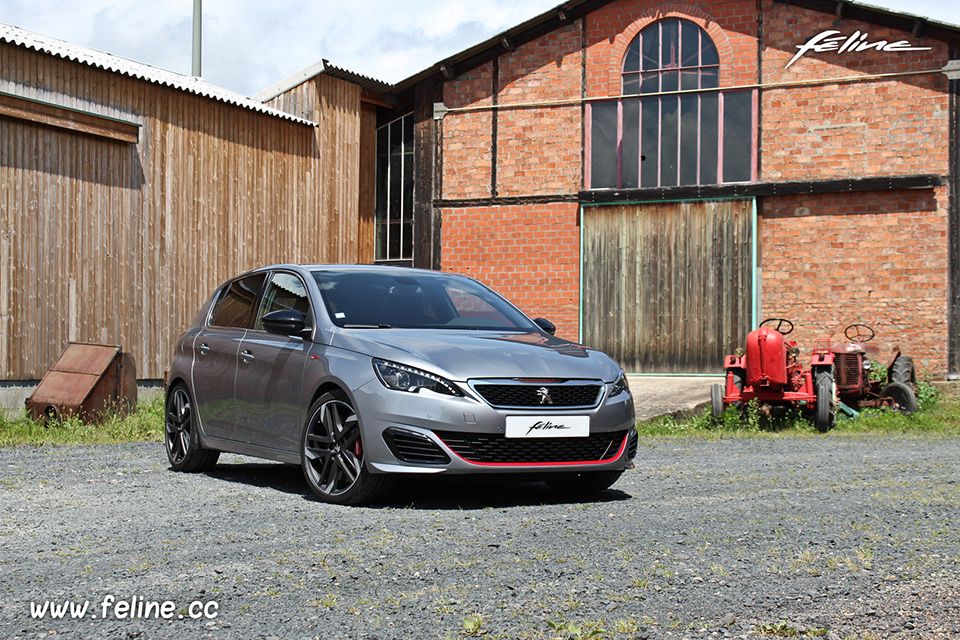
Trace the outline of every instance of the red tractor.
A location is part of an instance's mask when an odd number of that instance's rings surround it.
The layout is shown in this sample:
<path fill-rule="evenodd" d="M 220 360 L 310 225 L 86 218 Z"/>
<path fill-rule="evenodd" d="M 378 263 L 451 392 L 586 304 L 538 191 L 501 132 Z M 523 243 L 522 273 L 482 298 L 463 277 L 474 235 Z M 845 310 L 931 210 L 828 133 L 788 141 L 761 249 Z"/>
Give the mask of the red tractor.
<path fill-rule="evenodd" d="M 783 338 L 794 330 L 792 322 L 777 317 L 763 321 L 758 328 L 748 334 L 746 352 L 739 349 L 723 361 L 726 374 L 725 384 L 714 385 L 710 392 L 713 417 L 719 418 L 727 406 L 757 400 L 762 410 L 769 413 L 793 406 L 812 414 L 814 427 L 824 433 L 834 426 L 838 406 L 855 415 L 854 408 L 883 407 L 916 412 L 915 373 L 912 359 L 901 354 L 898 347 L 894 347 L 892 357 L 888 362 L 886 380 L 871 380 L 871 358 L 879 355 L 879 348 L 869 344 L 876 334 L 870 326 L 859 324 L 849 325 L 843 332 L 849 342 L 830 346 L 830 339 L 815 344 L 808 369 L 803 369 L 799 361 L 799 349 L 796 342 Z"/>
<path fill-rule="evenodd" d="M 880 350 L 875 344 L 869 344 L 876 335 L 872 327 L 862 324 L 855 324 L 845 327 L 844 334 L 848 342 L 831 346 L 834 356 L 836 384 L 839 400 L 852 409 L 858 408 L 881 407 L 896 409 L 911 413 L 917 411 L 918 407 L 915 390 L 916 378 L 912 359 L 901 354 L 899 347 L 895 346 L 887 363 L 886 380 L 871 380 L 872 360 L 879 360 Z"/>
<path fill-rule="evenodd" d="M 783 318 L 770 318 L 762 322 L 758 328 L 747 335 L 746 352 L 739 349 L 733 354 L 725 357 L 726 383 L 714 385 L 710 392 L 713 417 L 719 418 L 728 405 L 738 406 L 755 399 L 763 411 L 770 413 L 794 406 L 812 414 L 815 427 L 820 431 L 827 431 L 835 424 L 837 396 L 834 380 L 834 353 L 828 348 L 815 348 L 808 369 L 803 368 L 799 360 L 799 347 L 795 341 L 784 339 L 794 329 L 793 323 Z"/>

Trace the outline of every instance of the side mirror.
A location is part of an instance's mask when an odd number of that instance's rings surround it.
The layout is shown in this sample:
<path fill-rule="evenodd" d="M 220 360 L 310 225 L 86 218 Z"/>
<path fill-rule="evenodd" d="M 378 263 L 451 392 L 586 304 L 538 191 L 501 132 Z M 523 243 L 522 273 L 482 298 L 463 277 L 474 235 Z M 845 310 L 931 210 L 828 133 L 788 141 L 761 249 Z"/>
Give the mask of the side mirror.
<path fill-rule="evenodd" d="M 290 309 L 281 309 L 264 315 L 262 318 L 262 325 L 267 332 L 274 334 L 289 336 L 302 333 L 306 326 L 306 320 L 304 316 L 301 312 Z"/>
<path fill-rule="evenodd" d="M 551 322 L 543 318 L 537 318 L 533 321 L 539 328 L 550 335 L 555 335 L 556 331 L 556 326 Z"/>

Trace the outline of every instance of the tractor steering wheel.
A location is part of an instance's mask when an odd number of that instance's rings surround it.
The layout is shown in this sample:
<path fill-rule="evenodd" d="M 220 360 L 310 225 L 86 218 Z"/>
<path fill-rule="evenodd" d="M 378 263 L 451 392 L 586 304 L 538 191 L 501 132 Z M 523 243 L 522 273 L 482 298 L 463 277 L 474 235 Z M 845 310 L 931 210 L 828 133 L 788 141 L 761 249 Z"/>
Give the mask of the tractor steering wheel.
<path fill-rule="evenodd" d="M 770 326 L 783 335 L 788 335 L 793 331 L 794 327 L 792 322 L 783 318 L 769 318 L 760 323 L 760 327 Z M 775 327 L 772 325 L 776 323 Z M 786 330 L 783 330 L 785 326 Z"/>
<path fill-rule="evenodd" d="M 858 343 L 871 341 L 875 336 L 875 332 L 870 326 L 863 324 L 853 324 L 846 327 L 844 331 L 845 337 L 852 342 Z"/>

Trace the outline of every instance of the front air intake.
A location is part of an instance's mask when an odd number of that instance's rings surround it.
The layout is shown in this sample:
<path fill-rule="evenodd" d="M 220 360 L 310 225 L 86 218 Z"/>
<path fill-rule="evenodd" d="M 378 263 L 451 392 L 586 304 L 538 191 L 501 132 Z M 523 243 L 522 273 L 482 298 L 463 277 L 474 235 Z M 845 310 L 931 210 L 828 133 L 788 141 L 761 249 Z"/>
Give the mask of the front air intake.
<path fill-rule="evenodd" d="M 392 454 L 401 461 L 418 464 L 448 464 L 450 460 L 449 456 L 430 438 L 421 434 L 397 428 L 391 427 L 384 431 L 383 438 Z"/>

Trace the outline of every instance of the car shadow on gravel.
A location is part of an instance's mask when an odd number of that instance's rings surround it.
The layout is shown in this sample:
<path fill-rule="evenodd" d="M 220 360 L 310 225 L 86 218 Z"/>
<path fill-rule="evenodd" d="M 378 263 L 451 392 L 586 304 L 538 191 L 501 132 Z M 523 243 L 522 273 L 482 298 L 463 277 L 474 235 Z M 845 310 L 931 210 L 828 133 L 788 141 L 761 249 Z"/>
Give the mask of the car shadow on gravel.
<path fill-rule="evenodd" d="M 615 488 L 593 493 L 573 493 L 556 491 L 542 482 L 534 482 L 522 477 L 450 476 L 446 477 L 398 478 L 393 488 L 383 501 L 369 506 L 376 508 L 403 508 L 441 510 L 462 510 L 547 505 L 606 503 L 632 499 L 631 495 Z M 270 489 L 293 495 L 299 495 L 311 501 L 315 500 L 304 479 L 301 468 L 296 465 L 266 462 L 245 462 L 241 463 L 221 463 L 204 475 L 227 482 Z"/>
<path fill-rule="evenodd" d="M 390 495 L 380 506 L 388 508 L 403 508 L 441 510 L 464 510 L 529 506 L 617 502 L 632 499 L 631 495 L 614 488 L 592 493 L 573 493 L 554 490 L 542 482 L 534 482 L 521 478 L 452 476 L 444 478 L 399 478 Z"/>
<path fill-rule="evenodd" d="M 290 464 L 263 462 L 234 463 L 219 463 L 211 470 L 204 474 L 210 477 L 243 485 L 272 489 L 285 493 L 307 497 L 312 495 L 306 483 L 300 466 Z"/>

